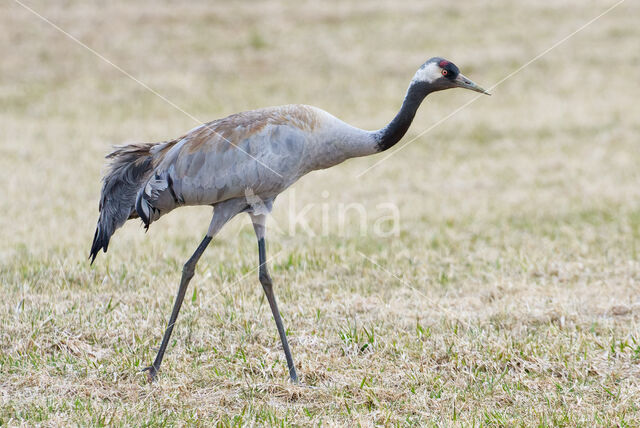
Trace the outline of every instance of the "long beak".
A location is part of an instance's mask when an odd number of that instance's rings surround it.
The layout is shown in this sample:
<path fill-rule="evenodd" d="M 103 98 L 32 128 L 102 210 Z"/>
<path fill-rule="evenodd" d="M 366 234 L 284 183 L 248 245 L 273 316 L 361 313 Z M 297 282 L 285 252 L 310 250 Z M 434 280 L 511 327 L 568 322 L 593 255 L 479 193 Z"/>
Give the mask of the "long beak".
<path fill-rule="evenodd" d="M 463 88 L 482 93 L 488 95 L 492 95 L 490 93 L 460 73 L 459 73 L 455 80 L 457 87 Z"/>

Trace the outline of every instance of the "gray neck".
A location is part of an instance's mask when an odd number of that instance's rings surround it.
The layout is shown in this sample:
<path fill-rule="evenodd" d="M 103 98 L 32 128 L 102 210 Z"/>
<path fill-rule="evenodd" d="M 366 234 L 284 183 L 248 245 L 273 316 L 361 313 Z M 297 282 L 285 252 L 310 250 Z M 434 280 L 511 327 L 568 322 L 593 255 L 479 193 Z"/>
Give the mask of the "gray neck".
<path fill-rule="evenodd" d="M 327 144 L 312 145 L 308 146 L 306 158 L 310 161 L 301 169 L 307 172 L 313 170 L 328 168 L 351 158 L 371 155 L 388 149 L 397 143 L 404 136 L 415 116 L 417 110 L 423 100 L 433 89 L 425 82 L 411 82 L 405 97 L 401 109 L 390 123 L 376 131 L 366 131 L 352 126 L 324 112 L 335 126 L 328 126 L 328 133 L 320 137 Z"/>

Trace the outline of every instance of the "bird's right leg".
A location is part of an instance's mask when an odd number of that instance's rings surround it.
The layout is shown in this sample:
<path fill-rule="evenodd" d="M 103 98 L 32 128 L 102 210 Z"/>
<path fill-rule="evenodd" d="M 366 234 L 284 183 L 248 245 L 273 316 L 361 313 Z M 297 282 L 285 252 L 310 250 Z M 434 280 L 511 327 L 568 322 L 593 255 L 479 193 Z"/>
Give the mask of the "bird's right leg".
<path fill-rule="evenodd" d="M 272 281 L 267 268 L 265 241 L 265 230 L 266 214 L 258 215 L 250 213 L 257 239 L 258 239 L 259 261 L 259 279 L 264 291 L 271 309 L 281 341 L 285 355 L 290 376 L 292 382 L 299 383 L 298 378 L 286 335 L 286 332 L 278 308 L 273 289 Z"/>

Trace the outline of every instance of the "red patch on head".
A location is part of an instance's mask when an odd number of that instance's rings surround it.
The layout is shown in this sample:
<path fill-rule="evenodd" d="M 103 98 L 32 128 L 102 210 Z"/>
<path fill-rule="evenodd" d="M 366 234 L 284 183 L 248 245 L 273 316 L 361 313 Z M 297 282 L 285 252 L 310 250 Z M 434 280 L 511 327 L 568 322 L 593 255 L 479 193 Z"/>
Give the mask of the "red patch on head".
<path fill-rule="evenodd" d="M 450 62 L 446 60 L 442 60 L 437 64 L 442 68 L 446 67 L 449 63 Z"/>

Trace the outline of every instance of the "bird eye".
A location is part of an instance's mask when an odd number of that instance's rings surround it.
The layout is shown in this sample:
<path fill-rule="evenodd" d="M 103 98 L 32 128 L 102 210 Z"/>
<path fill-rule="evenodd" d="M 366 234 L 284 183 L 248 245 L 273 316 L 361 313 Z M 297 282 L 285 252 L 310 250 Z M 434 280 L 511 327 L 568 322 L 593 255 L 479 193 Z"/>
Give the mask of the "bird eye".
<path fill-rule="evenodd" d="M 447 76 L 448 72 L 448 70 L 444 69 L 442 69 L 441 73 L 443 76 Z"/>

